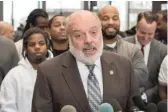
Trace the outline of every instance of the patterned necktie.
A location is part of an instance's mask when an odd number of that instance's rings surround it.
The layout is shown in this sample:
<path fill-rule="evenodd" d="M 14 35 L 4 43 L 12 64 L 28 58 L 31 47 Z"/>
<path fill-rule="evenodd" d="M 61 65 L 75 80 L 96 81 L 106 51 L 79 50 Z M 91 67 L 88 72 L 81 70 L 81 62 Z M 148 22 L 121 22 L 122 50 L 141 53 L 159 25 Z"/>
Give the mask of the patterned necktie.
<path fill-rule="evenodd" d="M 102 101 L 100 90 L 99 84 L 98 81 L 95 76 L 93 72 L 93 70 L 95 66 L 96 65 L 87 65 L 87 66 L 89 70 L 89 74 L 87 82 L 88 94 L 88 98 L 89 104 L 92 110 L 92 112 L 98 112 L 98 109 Z"/>

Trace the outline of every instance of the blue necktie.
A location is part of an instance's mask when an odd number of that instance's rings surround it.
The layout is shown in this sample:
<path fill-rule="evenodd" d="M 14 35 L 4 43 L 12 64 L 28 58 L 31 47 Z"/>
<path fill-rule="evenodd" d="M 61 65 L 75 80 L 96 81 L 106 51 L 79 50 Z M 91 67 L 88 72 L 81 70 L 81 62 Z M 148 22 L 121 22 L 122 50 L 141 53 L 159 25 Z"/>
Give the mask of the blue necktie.
<path fill-rule="evenodd" d="M 98 81 L 95 76 L 94 72 L 93 74 L 93 70 L 95 66 L 96 65 L 87 65 L 88 69 L 89 69 L 89 73 L 87 83 L 88 94 L 88 98 L 89 104 L 92 110 L 92 112 L 98 112 L 98 109 L 101 104 L 102 100 L 101 96 L 100 89 Z"/>

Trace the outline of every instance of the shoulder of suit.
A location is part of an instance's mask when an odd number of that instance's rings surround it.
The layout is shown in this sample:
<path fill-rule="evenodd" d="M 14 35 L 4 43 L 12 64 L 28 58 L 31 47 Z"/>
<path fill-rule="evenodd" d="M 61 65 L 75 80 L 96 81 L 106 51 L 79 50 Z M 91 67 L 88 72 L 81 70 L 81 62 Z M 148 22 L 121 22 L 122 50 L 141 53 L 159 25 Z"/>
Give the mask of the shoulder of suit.
<path fill-rule="evenodd" d="M 51 66 L 55 66 L 60 64 L 60 66 L 64 58 L 66 58 L 67 54 L 68 56 L 69 51 L 67 51 L 57 56 L 45 61 L 40 64 L 40 66 L 48 66 L 46 67 Z"/>
<path fill-rule="evenodd" d="M 14 42 L 11 40 L 4 37 L 0 37 L 0 43 L 3 44 L 10 45 L 14 45 Z"/>
<path fill-rule="evenodd" d="M 131 43 L 123 39 L 122 40 L 123 47 L 124 47 L 131 50 L 136 50 L 134 51 L 139 50 L 140 50 L 138 46 L 139 45 L 137 45 L 133 43 Z"/>
<path fill-rule="evenodd" d="M 135 37 L 136 36 L 128 36 L 130 37 L 125 37 L 124 40 L 129 41 L 133 40 Z"/>
<path fill-rule="evenodd" d="M 122 61 L 126 60 L 124 61 L 129 61 L 131 60 L 127 57 L 126 57 L 114 52 L 106 51 L 104 49 L 103 54 L 104 55 L 102 55 L 104 59 L 105 60 L 110 63 L 113 62 L 121 61 L 124 60 Z"/>
<path fill-rule="evenodd" d="M 156 46 L 156 48 L 163 49 L 161 50 L 166 50 L 167 48 L 167 46 L 159 41 L 155 39 L 150 43 Z"/>
<path fill-rule="evenodd" d="M 4 37 L 0 37 L 0 47 L 7 49 L 7 51 L 3 50 L 5 53 L 6 51 L 5 55 L 8 51 L 9 54 L 16 54 L 17 53 L 16 48 L 16 47 L 13 41 Z"/>

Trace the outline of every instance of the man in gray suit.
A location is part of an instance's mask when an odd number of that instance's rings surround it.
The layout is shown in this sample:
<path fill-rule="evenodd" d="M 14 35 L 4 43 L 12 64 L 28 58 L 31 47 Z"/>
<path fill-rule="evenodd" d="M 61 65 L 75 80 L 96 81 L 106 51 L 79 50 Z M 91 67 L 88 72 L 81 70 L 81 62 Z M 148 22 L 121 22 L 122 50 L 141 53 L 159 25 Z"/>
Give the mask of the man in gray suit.
<path fill-rule="evenodd" d="M 18 54 L 16 50 L 16 46 L 15 46 L 14 42 L 4 37 L 0 37 L 0 66 L 3 70 L 5 74 L 6 75 L 8 71 L 12 68 L 16 66 L 19 60 Z"/>
<path fill-rule="evenodd" d="M 139 48 L 135 45 L 125 41 L 118 35 L 120 25 L 119 14 L 118 10 L 113 6 L 109 5 L 106 6 L 100 10 L 98 15 L 100 19 L 102 24 L 102 28 L 104 44 L 104 49 L 110 51 L 115 52 L 130 59 L 132 63 L 136 77 L 137 77 L 139 84 L 140 91 L 143 92 L 145 88 L 147 81 L 148 77 L 148 73 L 147 68 L 144 61 L 143 56 Z"/>
<path fill-rule="evenodd" d="M 138 17 L 137 22 L 136 35 L 131 37 L 126 38 L 126 40 L 132 43 L 134 43 L 141 47 L 141 51 L 143 52 L 144 56 L 145 62 L 148 68 L 149 74 L 148 82 L 145 94 L 144 95 L 144 96 L 147 95 L 147 101 L 149 102 L 153 102 L 157 103 L 159 99 L 158 94 L 158 74 L 162 60 L 163 60 L 167 53 L 167 49 L 165 45 L 154 39 L 155 31 L 157 27 L 157 18 L 153 13 L 149 11 L 150 12 L 144 12 L 139 14 Z"/>
<path fill-rule="evenodd" d="M 132 101 L 132 97 L 136 95 L 140 95 L 137 83 L 130 60 L 124 57 L 111 52 L 103 51 L 103 39 L 101 29 L 101 23 L 98 17 L 94 13 L 87 11 L 82 10 L 73 13 L 67 18 L 66 31 L 69 40 L 70 50 L 54 58 L 43 63 L 39 66 L 38 71 L 37 80 L 35 85 L 32 108 L 32 112 L 59 112 L 62 107 L 66 105 L 73 105 L 77 110 L 77 112 L 97 112 L 99 107 L 101 103 L 106 102 L 112 104 L 112 99 L 116 99 L 120 104 L 124 112 L 128 112 L 130 107 L 133 105 Z"/>

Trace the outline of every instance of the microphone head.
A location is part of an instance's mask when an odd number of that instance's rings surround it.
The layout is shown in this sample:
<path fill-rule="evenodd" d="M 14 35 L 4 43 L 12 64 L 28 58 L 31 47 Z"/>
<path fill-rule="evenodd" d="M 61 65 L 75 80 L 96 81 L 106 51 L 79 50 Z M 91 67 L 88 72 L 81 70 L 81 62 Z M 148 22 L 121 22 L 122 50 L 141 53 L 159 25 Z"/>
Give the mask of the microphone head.
<path fill-rule="evenodd" d="M 157 112 L 157 106 L 153 103 L 149 103 L 146 108 L 146 111 L 144 112 Z"/>
<path fill-rule="evenodd" d="M 77 112 L 75 108 L 76 107 L 74 107 L 71 105 L 67 105 L 63 107 L 60 112 Z"/>
<path fill-rule="evenodd" d="M 160 101 L 157 106 L 158 112 L 167 112 L 167 99 Z"/>
<path fill-rule="evenodd" d="M 140 111 L 138 107 L 134 106 L 133 105 L 130 109 L 130 112 L 135 112 Z"/>
<path fill-rule="evenodd" d="M 146 109 L 146 105 L 145 104 L 141 98 L 141 96 L 134 96 L 132 99 L 135 105 L 136 106 L 141 110 L 145 110 Z"/>
<path fill-rule="evenodd" d="M 102 104 L 101 104 L 99 108 L 99 112 L 114 112 L 113 107 L 108 103 L 104 103 Z"/>
<path fill-rule="evenodd" d="M 119 103 L 116 99 L 112 99 L 112 101 L 110 103 L 112 106 L 115 112 L 118 111 L 122 111 L 122 109 Z"/>

